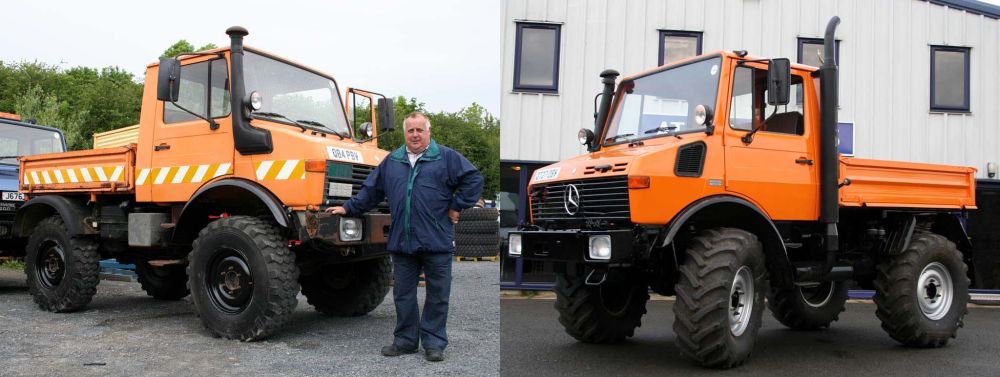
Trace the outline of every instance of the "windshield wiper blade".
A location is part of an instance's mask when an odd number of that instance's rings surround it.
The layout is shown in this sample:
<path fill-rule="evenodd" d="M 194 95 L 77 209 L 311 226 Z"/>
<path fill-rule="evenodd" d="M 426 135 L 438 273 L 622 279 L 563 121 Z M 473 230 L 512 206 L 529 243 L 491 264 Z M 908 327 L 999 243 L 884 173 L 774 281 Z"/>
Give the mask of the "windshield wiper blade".
<path fill-rule="evenodd" d="M 616 135 L 612 137 L 606 139 L 605 142 L 614 142 L 620 139 L 635 135 L 631 133 L 628 134 L 626 134 Z"/>
<path fill-rule="evenodd" d="M 308 128 L 304 126 L 300 123 L 287 117 L 287 116 L 278 113 L 268 112 L 253 112 L 252 115 L 255 115 L 267 117 L 278 118 L 286 120 L 292 123 L 299 128 L 304 132 L 308 130 Z"/>
<path fill-rule="evenodd" d="M 669 132 L 675 131 L 677 127 L 665 126 L 658 126 L 657 128 L 644 131 L 644 134 L 650 134 L 662 132 L 666 131 Z"/>
<path fill-rule="evenodd" d="M 345 139 L 345 137 L 338 132 L 323 124 L 319 122 L 310 120 L 299 120 L 296 122 L 299 122 L 303 124 L 307 124 L 323 128 L 332 131 L 331 133 L 339 137 L 341 141 Z"/>

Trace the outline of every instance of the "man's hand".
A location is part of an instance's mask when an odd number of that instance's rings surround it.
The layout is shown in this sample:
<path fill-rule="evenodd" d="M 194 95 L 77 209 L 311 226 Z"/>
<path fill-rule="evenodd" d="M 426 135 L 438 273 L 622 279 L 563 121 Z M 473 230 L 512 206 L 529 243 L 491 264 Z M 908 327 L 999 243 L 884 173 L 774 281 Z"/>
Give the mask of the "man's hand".
<path fill-rule="evenodd" d="M 336 215 L 346 215 L 347 213 L 345 208 L 341 206 L 334 206 L 336 207 L 331 207 L 326 209 L 326 212 Z"/>
<path fill-rule="evenodd" d="M 460 212 L 453 209 L 449 209 L 449 216 L 453 224 L 457 224 L 459 220 Z"/>

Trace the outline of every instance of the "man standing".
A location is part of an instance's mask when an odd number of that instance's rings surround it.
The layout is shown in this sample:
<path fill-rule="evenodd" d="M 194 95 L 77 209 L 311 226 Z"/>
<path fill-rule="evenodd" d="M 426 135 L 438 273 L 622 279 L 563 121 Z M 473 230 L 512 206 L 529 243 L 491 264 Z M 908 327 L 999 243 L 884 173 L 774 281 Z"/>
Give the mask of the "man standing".
<path fill-rule="evenodd" d="M 391 153 L 367 178 L 358 194 L 340 206 L 328 208 L 328 212 L 341 215 L 354 215 L 366 213 L 387 197 L 389 203 L 392 221 L 387 247 L 392 257 L 394 269 L 394 285 L 393 292 L 397 318 L 393 344 L 382 348 L 381 353 L 386 356 L 395 356 L 417 352 L 418 346 L 422 343 L 428 361 L 443 361 L 443 351 L 448 344 L 446 331 L 454 242 L 453 224 L 458 222 L 459 211 L 474 206 L 482 193 L 483 179 L 479 171 L 464 157 L 452 149 L 439 145 L 431 138 L 430 121 L 424 113 L 412 112 L 404 120 L 405 144 Z M 418 281 L 421 269 L 425 275 L 426 297 L 422 316 L 420 315 L 416 296 Z"/>

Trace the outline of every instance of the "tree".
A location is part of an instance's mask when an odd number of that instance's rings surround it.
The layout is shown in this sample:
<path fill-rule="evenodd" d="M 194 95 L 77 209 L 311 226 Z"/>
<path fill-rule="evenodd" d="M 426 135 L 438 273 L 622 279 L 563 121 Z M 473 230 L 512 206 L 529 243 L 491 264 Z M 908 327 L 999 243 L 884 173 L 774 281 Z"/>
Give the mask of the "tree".
<path fill-rule="evenodd" d="M 182 39 L 169 47 L 161 54 L 160 59 L 167 58 L 172 58 L 183 54 L 214 49 L 218 47 L 215 44 L 209 43 L 197 49 L 189 42 L 183 39 Z"/>
<path fill-rule="evenodd" d="M 16 103 L 14 109 L 25 120 L 33 120 L 38 124 L 55 127 L 63 130 L 66 137 L 68 146 L 72 149 L 80 149 L 80 145 L 88 145 L 90 141 L 83 138 L 83 119 L 87 114 L 87 110 L 69 111 L 64 115 L 63 108 L 69 106 L 64 102 L 60 102 L 55 95 L 44 93 L 39 85 L 31 87 Z"/>

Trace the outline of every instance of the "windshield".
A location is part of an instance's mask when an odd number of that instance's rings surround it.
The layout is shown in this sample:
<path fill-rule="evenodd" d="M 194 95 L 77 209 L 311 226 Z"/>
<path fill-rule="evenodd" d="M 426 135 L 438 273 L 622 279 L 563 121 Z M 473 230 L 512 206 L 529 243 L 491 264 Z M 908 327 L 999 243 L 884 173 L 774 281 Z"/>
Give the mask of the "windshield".
<path fill-rule="evenodd" d="M 716 101 L 721 61 L 721 56 L 675 67 L 622 83 L 618 96 L 625 95 L 618 102 L 618 106 L 609 124 L 604 143 L 610 144 L 632 140 L 661 136 L 669 132 L 680 132 L 702 127 L 694 122 L 694 108 L 698 105 L 713 107 Z"/>
<path fill-rule="evenodd" d="M 64 152 L 63 142 L 59 133 L 52 131 L 25 126 L 0 123 L 0 158 L 0 164 L 6 164 L 17 165 L 18 161 L 15 156 L 25 156 L 38 154 Z"/>
<path fill-rule="evenodd" d="M 349 129 L 341 100 L 335 83 L 331 79 L 295 66 L 246 50 L 244 61 L 244 76 L 246 93 L 257 92 L 262 96 L 262 107 L 254 113 L 268 113 L 279 114 L 297 122 L 312 121 L 303 126 L 327 132 L 333 131 L 339 134 L 348 135 Z M 277 117 L 259 115 L 279 121 L 287 121 Z"/>

